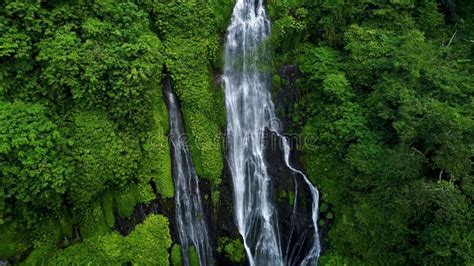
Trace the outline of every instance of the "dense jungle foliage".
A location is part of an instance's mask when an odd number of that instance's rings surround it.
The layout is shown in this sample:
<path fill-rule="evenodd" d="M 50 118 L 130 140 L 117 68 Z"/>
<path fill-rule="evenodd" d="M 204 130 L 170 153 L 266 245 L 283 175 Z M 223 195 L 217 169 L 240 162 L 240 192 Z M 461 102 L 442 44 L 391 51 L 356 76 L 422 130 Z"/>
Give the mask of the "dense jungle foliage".
<path fill-rule="evenodd" d="M 222 198 L 232 196 L 219 194 L 225 164 L 222 132 L 225 127 L 223 92 L 221 85 L 223 39 L 232 11 L 234 0 L 110 0 L 46 1 L 0 0 L 0 258 L 13 264 L 42 265 L 91 264 L 181 265 L 180 245 L 172 242 L 174 213 L 153 213 L 133 226 L 131 232 L 119 232 L 117 223 L 132 218 L 136 204 L 148 205 L 157 198 L 162 202 L 173 202 L 174 191 L 168 140 L 168 114 L 162 95 L 162 76 L 169 73 L 181 105 L 192 156 L 198 175 L 210 188 L 212 206 L 217 206 Z M 272 21 L 273 89 L 275 95 L 290 90 L 295 95 L 284 104 L 290 107 L 279 113 L 291 121 L 284 129 L 299 136 L 300 159 L 311 179 L 320 190 L 322 199 L 319 225 L 323 235 L 321 265 L 474 265 L 474 183 L 473 179 L 474 137 L 474 2 L 470 0 L 369 0 L 353 1 L 267 0 L 268 11 Z M 243 246 L 238 239 L 221 236 L 214 249 L 236 264 L 244 264 Z M 191 263 L 197 263 L 195 251 L 191 250 Z M 296 69 L 290 75 L 284 69 Z"/>
<path fill-rule="evenodd" d="M 294 125 L 294 131 L 301 134 L 306 169 L 321 191 L 322 197 L 320 226 L 330 231 L 324 241 L 325 251 L 320 264 L 345 265 L 469 265 L 474 263 L 473 199 L 474 193 L 472 161 L 474 157 L 474 60 L 474 3 L 470 1 L 373 1 L 317 2 L 308 0 L 289 3 L 275 1 L 271 6 L 275 58 L 277 66 L 297 64 L 301 75 L 297 82 L 298 100 L 290 112 Z M 284 81 L 276 77 L 276 87 L 284 87 Z"/>

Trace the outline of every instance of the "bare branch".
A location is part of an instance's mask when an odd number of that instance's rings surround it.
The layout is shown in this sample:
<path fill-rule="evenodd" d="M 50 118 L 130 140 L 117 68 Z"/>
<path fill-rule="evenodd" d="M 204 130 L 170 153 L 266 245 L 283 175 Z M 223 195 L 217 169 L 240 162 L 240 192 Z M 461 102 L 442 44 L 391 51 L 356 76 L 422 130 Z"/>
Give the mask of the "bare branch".
<path fill-rule="evenodd" d="M 454 34 L 452 36 L 447 46 L 448 47 L 449 47 L 456 35 L 458 31 L 456 30 Z"/>

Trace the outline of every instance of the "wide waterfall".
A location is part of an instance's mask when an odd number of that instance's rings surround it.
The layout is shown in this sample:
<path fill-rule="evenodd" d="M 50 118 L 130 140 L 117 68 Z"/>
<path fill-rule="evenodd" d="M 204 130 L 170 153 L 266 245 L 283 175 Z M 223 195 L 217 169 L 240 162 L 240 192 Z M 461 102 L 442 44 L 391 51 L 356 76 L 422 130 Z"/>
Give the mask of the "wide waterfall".
<path fill-rule="evenodd" d="M 233 13 L 231 24 L 228 29 L 225 54 L 225 66 L 223 80 L 227 113 L 227 135 L 228 151 L 227 158 L 234 188 L 234 206 L 236 225 L 244 241 L 245 248 L 250 265 L 301 265 L 316 264 L 320 253 L 320 245 L 317 225 L 319 193 L 301 171 L 297 170 L 290 165 L 290 147 L 287 139 L 283 137 L 278 126 L 274 105 L 271 98 L 269 69 L 270 57 L 268 45 L 271 30 L 271 26 L 262 0 L 237 0 Z M 292 236 L 297 230 L 292 229 L 283 231 L 278 222 L 278 212 L 272 200 L 272 180 L 268 172 L 269 166 L 265 158 L 265 133 L 267 129 L 280 138 L 284 160 L 290 171 L 307 185 L 312 199 L 310 224 L 304 225 L 312 231 L 306 230 L 303 236 Z M 288 240 L 284 248 L 281 240 L 283 234 L 289 234 L 284 238 Z M 297 213 L 297 194 L 295 198 L 293 216 Z M 297 180 L 295 176 L 295 187 L 297 187 Z"/>
<path fill-rule="evenodd" d="M 175 211 L 177 227 L 182 249 L 183 265 L 189 265 L 189 250 L 193 245 L 196 250 L 200 261 L 200 265 L 204 266 L 213 264 L 212 251 L 208 235 L 208 231 L 203 210 L 199 187 L 199 180 L 195 171 L 185 137 L 182 117 L 177 99 L 172 90 L 170 77 L 167 73 L 164 79 L 164 92 L 169 112 L 169 138 L 171 147 L 172 159 L 172 170 L 175 188 Z"/>

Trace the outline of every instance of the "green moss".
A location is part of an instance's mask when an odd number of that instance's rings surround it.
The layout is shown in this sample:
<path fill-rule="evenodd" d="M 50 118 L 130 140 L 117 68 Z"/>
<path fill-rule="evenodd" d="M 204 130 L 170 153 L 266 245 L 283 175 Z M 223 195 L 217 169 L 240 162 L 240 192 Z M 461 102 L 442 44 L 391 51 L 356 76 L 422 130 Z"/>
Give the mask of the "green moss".
<path fill-rule="evenodd" d="M 182 255 L 181 246 L 178 244 L 174 244 L 171 251 L 171 261 L 173 266 L 181 266 L 182 264 Z"/>
<path fill-rule="evenodd" d="M 212 190 L 211 197 L 212 203 L 214 208 L 217 209 L 220 205 L 221 201 L 220 200 L 220 192 L 218 190 L 214 190 L 213 192 Z"/>
<path fill-rule="evenodd" d="M 27 258 L 22 264 L 23 265 L 27 266 L 46 265 L 50 262 L 56 251 L 56 247 L 53 244 L 36 243 L 33 250 Z"/>
<path fill-rule="evenodd" d="M 41 243 L 55 245 L 60 241 L 72 236 L 72 222 L 73 220 L 66 216 L 52 216 L 46 217 L 38 221 L 33 232 L 29 233 L 28 238 L 31 243 Z"/>
<path fill-rule="evenodd" d="M 215 93 L 210 68 L 220 68 L 222 61 L 222 55 L 220 35 L 224 32 L 228 22 L 227 19 L 234 3 L 230 1 L 211 1 L 204 6 L 199 0 L 163 3 L 157 2 L 150 2 L 142 4 L 156 20 L 155 25 L 157 32 L 161 32 L 165 50 L 165 63 L 172 76 L 174 89 L 180 101 L 184 119 L 185 129 L 188 136 L 190 149 L 197 174 L 215 184 L 220 184 L 220 177 L 223 167 L 221 128 L 225 115 L 222 102 L 222 94 Z"/>
<path fill-rule="evenodd" d="M 189 265 L 192 266 L 199 266 L 200 264 L 198 255 L 196 250 L 194 246 L 191 246 L 189 249 Z"/>
<path fill-rule="evenodd" d="M 215 119 L 217 123 L 220 128 L 225 128 L 227 123 L 226 116 L 225 96 L 225 92 L 223 86 L 222 88 L 221 83 L 216 83 L 216 78 L 215 76 L 213 77 L 214 81 L 211 87 L 212 87 L 211 92 L 213 95 L 213 103 L 214 107 L 217 111 L 215 114 Z M 222 66 L 220 69 L 224 68 Z"/>
<path fill-rule="evenodd" d="M 154 193 L 153 192 L 152 188 L 149 183 L 141 182 L 143 183 L 138 184 L 138 188 L 139 200 L 140 203 L 147 204 L 154 200 L 156 197 Z"/>
<path fill-rule="evenodd" d="M 288 191 L 287 196 L 288 194 L 288 203 L 290 206 L 294 206 L 295 200 L 295 194 L 293 190 L 289 190 L 291 191 Z"/>
<path fill-rule="evenodd" d="M 241 239 L 239 238 L 235 239 L 231 239 L 227 237 L 223 237 L 219 238 L 218 243 L 217 252 L 221 253 L 225 253 L 225 255 L 231 262 L 238 263 L 243 263 L 245 260 L 245 250 Z"/>
<path fill-rule="evenodd" d="M 145 183 L 153 179 L 157 188 L 157 192 L 166 198 L 172 198 L 174 195 L 174 189 L 171 171 L 171 162 L 168 141 L 166 134 L 168 130 L 168 114 L 162 97 L 157 97 L 155 108 L 153 114 L 154 122 L 151 130 L 147 132 L 142 147 L 144 154 L 144 158 L 141 162 L 142 167 L 140 172 L 141 178 Z"/>
<path fill-rule="evenodd" d="M 20 226 L 15 223 L 7 223 L 0 225 L 0 258 L 9 258 L 20 255 L 23 252 L 30 246 L 29 242 L 26 236 L 23 234 L 24 230 Z"/>
<path fill-rule="evenodd" d="M 168 250 L 171 246 L 171 240 L 168 219 L 161 215 L 151 215 L 141 224 L 137 225 L 134 231 L 125 238 L 125 246 L 128 259 L 135 265 L 169 265 L 169 257 Z"/>
<path fill-rule="evenodd" d="M 63 250 L 49 251 L 52 254 L 48 257 L 47 264 L 52 265 L 119 265 L 129 260 L 125 255 L 124 244 L 124 238 L 117 233 L 113 232 L 108 234 L 96 236 L 85 240 L 79 244 L 75 244 Z M 38 265 L 37 261 L 35 262 L 32 258 L 28 258 L 29 264 L 34 265 Z M 33 257 L 39 259 L 45 259 L 40 256 Z"/>
<path fill-rule="evenodd" d="M 142 182 L 137 185 L 132 185 L 126 190 L 120 194 L 115 196 L 114 198 L 117 211 L 120 217 L 124 218 L 129 217 L 133 212 L 136 205 L 140 203 L 147 204 L 156 198 L 155 197 L 152 188 L 147 182 Z"/>
<path fill-rule="evenodd" d="M 191 135 L 189 143 L 191 152 L 192 153 L 198 175 L 208 180 L 215 185 L 219 185 L 221 182 L 220 177 L 223 167 L 223 158 L 221 144 L 221 136 L 219 128 L 215 122 L 201 114 L 185 112 L 185 118 L 189 121 L 186 126 Z"/>
<path fill-rule="evenodd" d="M 319 264 L 323 266 L 345 266 L 352 265 L 357 266 L 366 265 L 354 259 L 349 259 L 339 254 L 337 254 L 333 252 L 326 252 L 320 257 Z"/>
<path fill-rule="evenodd" d="M 277 74 L 276 74 L 272 76 L 272 88 L 275 89 L 280 89 L 281 87 L 282 82 L 281 77 Z"/>
<path fill-rule="evenodd" d="M 115 220 L 114 212 L 113 199 L 112 195 L 109 192 L 102 197 L 102 209 L 104 214 L 105 220 L 107 225 L 111 228 L 114 226 Z"/>
<path fill-rule="evenodd" d="M 62 216 L 56 221 L 58 222 L 62 238 L 72 238 L 73 236 L 73 228 L 72 219 L 69 218 L 71 217 Z M 55 227 L 54 229 L 56 229 Z"/>
<path fill-rule="evenodd" d="M 159 193 L 165 198 L 172 198 L 174 195 L 174 184 L 172 180 L 171 172 L 171 168 L 170 168 L 166 171 L 168 172 L 169 170 L 169 175 L 167 174 L 155 177 L 153 180 L 154 180 L 157 187 L 158 193 Z"/>
<path fill-rule="evenodd" d="M 129 217 L 132 214 L 136 204 L 140 202 L 140 194 L 137 186 L 135 185 L 134 185 L 130 187 L 126 191 L 114 197 L 117 209 L 118 215 L 123 218 Z"/>
<path fill-rule="evenodd" d="M 235 239 L 228 244 L 226 245 L 225 250 L 227 254 L 227 257 L 233 262 L 237 263 L 241 263 L 245 261 L 244 247 L 241 240 L 239 239 Z"/>
<path fill-rule="evenodd" d="M 10 222 L 0 225 L 0 258 L 6 259 L 10 259 L 17 262 L 26 251 L 31 247 L 39 245 L 46 246 L 57 246 L 55 245 L 65 246 L 69 244 L 73 236 L 73 219 L 70 217 L 65 215 L 63 216 L 59 216 L 43 217 L 37 220 L 37 222 L 34 226 L 34 231 L 29 231 L 28 228 L 32 226 L 18 221 L 14 222 L 15 223 Z M 65 210 L 64 213 L 68 213 Z"/>
<path fill-rule="evenodd" d="M 78 216 L 77 220 L 79 221 L 80 225 L 80 231 L 82 238 L 89 238 L 96 235 L 101 235 L 109 233 L 111 230 L 107 223 L 101 204 L 97 202 L 93 202 L 83 208 L 85 209 L 78 210 Z"/>
<path fill-rule="evenodd" d="M 283 203 L 287 202 L 289 206 L 293 206 L 294 205 L 295 195 L 294 191 L 290 188 L 289 190 L 281 190 L 277 191 L 277 197 L 279 201 L 283 201 L 281 202 Z"/>
<path fill-rule="evenodd" d="M 166 41 L 167 51 L 170 57 L 167 61 L 167 65 L 172 75 L 174 83 L 174 87 L 181 104 L 186 131 L 189 135 L 188 142 L 197 174 L 215 184 L 220 184 L 220 177 L 223 167 L 222 142 L 219 117 L 224 115 L 218 113 L 221 109 L 214 107 L 214 95 L 211 90 L 211 85 L 210 74 L 208 68 L 209 63 L 207 57 L 207 43 L 202 40 L 198 40 L 194 41 L 189 39 L 174 38 Z"/>
<path fill-rule="evenodd" d="M 2 183 L 2 180 L 0 180 L 0 226 L 5 222 L 3 218 L 6 206 L 5 203 L 4 199 L 5 195 L 4 191 L 4 187 Z"/>
<path fill-rule="evenodd" d="M 319 209 L 320 213 L 326 213 L 328 211 L 329 205 L 325 202 L 324 202 L 320 205 Z"/>
<path fill-rule="evenodd" d="M 31 209 L 38 209 L 50 211 L 59 209 L 67 178 L 70 174 L 70 164 L 64 158 L 64 138 L 59 131 L 57 125 L 47 117 L 47 109 L 44 105 L 25 103 L 18 101 L 11 103 L 0 101 L 0 155 L 1 183 L 2 189 L 1 194 L 5 193 L 0 202 L 3 206 L 3 197 L 13 212 L 21 206 Z"/>

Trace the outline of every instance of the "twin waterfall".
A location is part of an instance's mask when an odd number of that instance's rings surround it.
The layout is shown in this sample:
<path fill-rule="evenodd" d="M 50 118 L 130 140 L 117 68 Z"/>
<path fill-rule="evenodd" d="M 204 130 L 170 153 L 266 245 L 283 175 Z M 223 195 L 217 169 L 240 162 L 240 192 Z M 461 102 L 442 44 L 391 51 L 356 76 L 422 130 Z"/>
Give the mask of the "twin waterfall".
<path fill-rule="evenodd" d="M 233 181 L 234 195 L 234 208 L 236 223 L 243 240 L 250 265 L 312 265 L 316 264 L 320 251 L 317 223 L 319 194 L 317 190 L 309 181 L 303 173 L 293 168 L 289 162 L 290 147 L 287 140 L 280 134 L 274 108 L 269 89 L 270 85 L 269 65 L 271 64 L 268 46 L 271 28 L 262 0 L 237 0 L 234 11 L 226 42 L 224 74 L 223 78 L 227 115 L 228 162 Z M 265 160 L 265 130 L 269 130 L 281 138 L 284 160 L 288 168 L 296 175 L 300 176 L 309 188 L 312 200 L 312 224 L 307 226 L 312 228 L 311 236 L 303 238 L 311 242 L 301 257 L 302 243 L 297 251 L 290 236 L 286 247 L 282 248 L 281 234 L 292 234 L 293 228 L 288 232 L 280 231 L 279 227 L 277 211 L 273 204 L 271 195 L 272 181 L 268 171 L 268 164 Z M 295 195 L 294 215 L 297 211 L 297 195 Z"/>
<path fill-rule="evenodd" d="M 320 244 L 317 223 L 319 193 L 303 173 L 290 165 L 290 147 L 288 141 L 282 134 L 278 125 L 274 105 L 271 98 L 269 68 L 271 64 L 268 46 L 271 28 L 262 0 L 237 0 L 234 9 L 231 24 L 228 29 L 225 52 L 225 65 L 223 79 L 227 117 L 227 158 L 234 191 L 234 215 L 237 228 L 242 237 L 249 265 L 316 265 L 320 252 Z M 175 188 L 175 204 L 177 229 L 182 247 L 183 265 L 189 265 L 188 253 L 192 246 L 196 249 L 201 265 L 213 265 L 214 263 L 208 228 L 206 224 L 199 189 L 199 183 L 184 136 L 184 131 L 182 118 L 176 97 L 172 91 L 169 77 L 165 77 L 165 95 L 170 115 L 170 142 L 172 149 L 173 161 L 172 165 Z M 282 146 L 280 153 L 286 167 L 293 177 L 295 194 L 288 221 L 282 223 L 273 200 L 273 188 L 272 179 L 269 173 L 269 163 L 265 158 L 266 151 L 265 140 L 265 132 L 270 132 L 278 138 Z M 304 210 L 298 203 L 298 197 L 306 204 L 311 196 L 312 205 Z M 307 192 L 302 197 L 300 191 Z M 302 182 L 304 188 L 297 185 Z"/>

